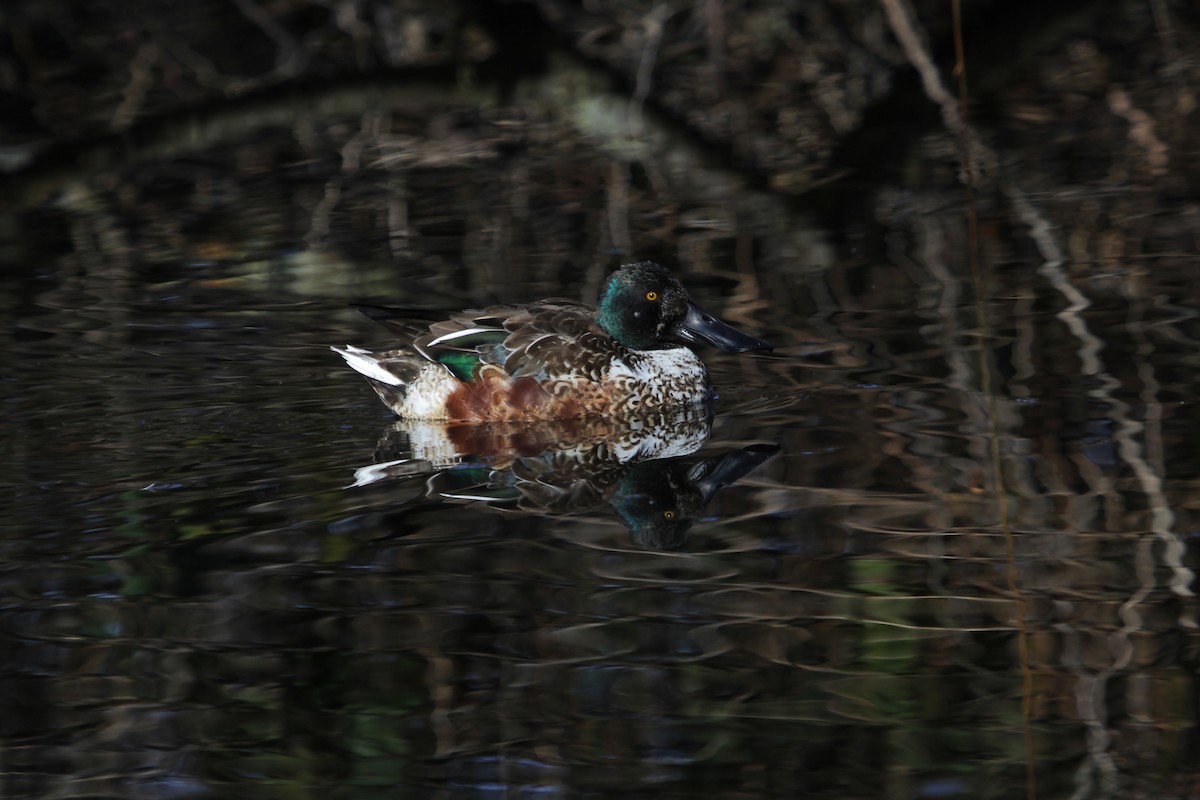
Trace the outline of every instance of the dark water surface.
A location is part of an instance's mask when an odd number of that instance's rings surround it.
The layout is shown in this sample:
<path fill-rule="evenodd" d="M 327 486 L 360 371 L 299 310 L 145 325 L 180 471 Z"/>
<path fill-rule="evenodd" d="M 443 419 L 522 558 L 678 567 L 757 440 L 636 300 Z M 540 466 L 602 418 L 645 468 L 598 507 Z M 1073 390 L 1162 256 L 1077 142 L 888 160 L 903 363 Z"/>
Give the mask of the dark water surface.
<path fill-rule="evenodd" d="M 340 121 L 163 164 L 132 165 L 115 177 L 62 187 L 53 204 L 5 216 L 0 363 L 3 529 L 0 546 L 0 765 L 6 797 L 1021 797 L 1191 797 L 1197 760 L 1196 477 L 1200 472 L 1195 246 L 1186 212 L 1129 205 L 1093 227 L 1086 194 L 1066 194 L 1038 209 L 983 207 L 975 261 L 958 187 L 935 201 L 874 186 L 879 220 L 825 232 L 787 201 L 686 169 L 622 184 L 612 163 L 573 139 L 542 162 L 549 135 L 486 167 L 399 170 L 394 159 L 352 176 L 305 154 L 367 142 Z M 382 345 L 387 335 L 346 305 L 357 298 L 439 311 L 558 295 L 591 300 L 606 268 L 648 255 L 677 268 L 702 305 L 777 345 L 774 354 L 707 355 L 720 396 L 715 411 L 657 426 L 584 425 L 454 432 L 462 459 L 440 431 L 396 422 L 329 344 Z M 1145 248 L 1091 258 L 1136 220 Z M 622 213 L 635 246 L 617 253 Z M 1057 214 L 1048 234 L 1027 217 Z"/>
<path fill-rule="evenodd" d="M 4 511 L 0 737 L 8 796 L 83 797 L 343 797 L 718 796 L 1022 797 L 1032 785 L 1047 796 L 1100 796 L 1114 785 L 1169 786 L 1173 769 L 1196 754 L 1196 627 L 1193 576 L 1197 324 L 1185 271 L 1141 270 L 1154 289 L 1131 296 L 1118 284 L 1103 302 L 1073 311 L 1036 264 L 1010 265 L 1011 295 L 992 298 L 991 394 L 982 391 L 975 306 L 947 297 L 946 286 L 895 264 L 838 265 L 826 274 L 787 278 L 791 292 L 744 320 L 779 344 L 775 354 L 710 358 L 722 395 L 714 419 L 682 432 L 675 460 L 655 462 L 649 481 L 740 449 L 764 455 L 738 483 L 714 494 L 691 528 L 663 540 L 635 535 L 609 502 L 629 467 L 609 465 L 590 504 L 547 515 L 526 503 L 456 500 L 440 495 L 430 475 L 456 476 L 450 494 L 505 463 L 476 458 L 473 473 L 443 471 L 430 461 L 356 487 L 356 469 L 403 456 L 407 432 L 326 346 L 386 339 L 334 297 L 226 284 L 212 265 L 148 266 L 77 276 L 50 260 L 40 278 L 11 287 L 3 375 Z M 506 297 L 539 296 L 543 285 L 502 285 Z M 700 289 L 702 302 L 728 313 L 720 292 Z M 887 279 L 909 284 L 904 292 L 880 292 Z M 290 275 L 286 255 L 271 268 Z"/>
<path fill-rule="evenodd" d="M 1195 588 L 1200 504 L 1200 155 L 1196 133 L 1200 4 L 1174 0 L 1035 3 L 805 0 L 755 2 L 264 0 L 7 0 L 0 8 L 0 800 L 312 800 L 561 798 L 1159 800 L 1200 799 L 1200 633 Z M 609 269 L 648 258 L 674 269 L 707 309 L 777 345 L 773 354 L 705 355 L 720 395 L 711 416 L 463 429 L 398 423 L 329 345 L 384 346 L 388 334 L 348 305 L 361 300 L 433 313 L 555 296 L 592 301 Z"/>

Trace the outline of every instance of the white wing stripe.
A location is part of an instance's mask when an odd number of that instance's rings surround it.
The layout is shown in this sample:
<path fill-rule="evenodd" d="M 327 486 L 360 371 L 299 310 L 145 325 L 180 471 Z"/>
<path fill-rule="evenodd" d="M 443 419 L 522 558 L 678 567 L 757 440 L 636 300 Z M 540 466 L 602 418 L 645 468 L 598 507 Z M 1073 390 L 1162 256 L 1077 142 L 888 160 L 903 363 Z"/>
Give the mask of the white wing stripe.
<path fill-rule="evenodd" d="M 477 334 L 495 332 L 497 328 L 477 327 L 449 333 L 436 338 L 427 343 L 425 347 L 434 347 L 445 343 L 452 342 L 460 338 L 468 337 Z"/>

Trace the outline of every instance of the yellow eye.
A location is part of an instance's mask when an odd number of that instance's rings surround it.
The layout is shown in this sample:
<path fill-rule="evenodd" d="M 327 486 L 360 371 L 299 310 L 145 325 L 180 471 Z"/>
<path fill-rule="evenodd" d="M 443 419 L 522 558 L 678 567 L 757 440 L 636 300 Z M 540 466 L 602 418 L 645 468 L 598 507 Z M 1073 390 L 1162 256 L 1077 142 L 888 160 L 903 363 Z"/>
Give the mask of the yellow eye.
<path fill-rule="evenodd" d="M 648 291 L 645 298 L 649 301 L 656 301 L 658 297 L 657 292 L 653 291 Z"/>
<path fill-rule="evenodd" d="M 672 510 L 665 510 L 663 514 L 664 519 L 671 520 L 675 518 L 676 512 Z"/>

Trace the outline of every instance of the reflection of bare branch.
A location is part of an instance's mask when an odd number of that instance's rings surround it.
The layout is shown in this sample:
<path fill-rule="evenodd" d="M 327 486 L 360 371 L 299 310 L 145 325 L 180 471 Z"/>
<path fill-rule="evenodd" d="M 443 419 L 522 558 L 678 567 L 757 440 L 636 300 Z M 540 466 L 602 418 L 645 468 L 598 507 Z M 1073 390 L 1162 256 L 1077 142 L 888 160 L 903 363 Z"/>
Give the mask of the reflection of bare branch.
<path fill-rule="evenodd" d="M 963 145 L 964 169 L 969 169 L 973 174 L 977 165 L 987 172 L 994 170 L 995 154 L 982 145 L 960 113 L 960 105 L 945 86 L 917 27 L 912 9 L 905 0 L 881 0 L 893 32 L 899 41 L 910 63 L 918 71 L 926 96 L 941 109 L 942 120 L 947 129 L 958 136 Z"/>
<path fill-rule="evenodd" d="M 407 200 L 407 186 L 404 170 L 392 170 L 391 191 L 387 209 L 387 223 L 389 246 L 389 250 L 392 257 L 398 259 L 410 254 L 410 241 L 409 212 Z"/>
<path fill-rule="evenodd" d="M 1153 12 L 1156 26 L 1163 49 L 1164 56 L 1167 63 L 1166 68 L 1169 72 L 1181 73 L 1186 65 L 1180 57 L 1180 49 L 1178 43 L 1178 37 L 1165 2 L 1161 0 L 1151 0 L 1150 4 Z"/>
<path fill-rule="evenodd" d="M 628 253 L 632 249 L 628 223 L 629 211 L 628 186 L 628 165 L 614 159 L 610 165 L 607 198 L 607 215 L 612 246 L 623 253 Z"/>
<path fill-rule="evenodd" d="M 1125 640 L 1133 630 L 1137 613 L 1134 606 L 1145 599 L 1158 584 L 1152 546 L 1156 541 L 1162 544 L 1162 561 L 1171 572 L 1170 588 L 1177 596 L 1188 598 L 1195 596 L 1190 587 L 1195 578 L 1195 572 L 1184 564 L 1186 546 L 1175 531 L 1176 516 L 1165 490 L 1163 477 L 1166 473 L 1166 462 L 1163 455 L 1162 424 L 1162 405 L 1159 401 L 1160 384 L 1155 372 L 1152 344 L 1146 335 L 1145 298 L 1139 298 L 1133 307 L 1137 316 L 1128 326 L 1137 348 L 1138 375 L 1141 379 L 1145 422 L 1133 419 L 1127 404 L 1122 404 L 1126 413 L 1114 414 L 1119 423 L 1115 437 L 1123 457 L 1132 469 L 1147 499 L 1150 515 L 1149 529 L 1155 538 L 1145 537 L 1139 548 L 1138 574 L 1143 580 L 1142 588 L 1122 606 Z M 1196 625 L 1189 611 L 1188 626 Z M 1139 443 L 1137 433 L 1144 439 L 1144 447 Z"/>
<path fill-rule="evenodd" d="M 274 77 L 281 78 L 296 76 L 303 68 L 307 60 L 305 54 L 293 36 L 276 22 L 274 18 L 253 0 L 233 0 L 240 11 L 260 28 L 278 47 Z"/>
<path fill-rule="evenodd" d="M 304 240 L 310 249 L 320 249 L 330 229 L 330 219 L 333 209 L 341 198 L 341 185 L 346 176 L 352 176 L 359 172 L 361 164 L 361 153 L 369 141 L 378 142 L 381 125 L 381 117 L 378 112 L 370 111 L 363 115 L 359 132 L 346 141 L 341 150 L 342 166 L 339 174 L 332 177 L 326 184 L 324 194 L 313 210 L 311 228 Z"/>
<path fill-rule="evenodd" d="M 381 154 L 371 165 L 387 169 L 402 167 L 440 168 L 465 167 L 496 159 L 499 155 L 496 141 L 481 140 L 479 135 L 450 135 L 440 139 L 424 137 L 394 135 L 386 137 L 381 143 Z"/>
<path fill-rule="evenodd" d="M 257 24 L 279 47 L 275 67 L 267 74 L 252 78 L 227 76 L 222 73 L 208 57 L 196 51 L 187 40 L 167 30 L 161 31 L 157 34 L 167 44 L 166 48 L 172 57 L 189 70 L 200 85 L 217 90 L 227 95 L 237 95 L 292 78 L 300 74 L 306 66 L 307 57 L 303 49 L 287 31 L 251 0 L 234 0 L 243 14 Z"/>
<path fill-rule="evenodd" d="M 210 59 L 194 50 L 187 41 L 182 38 L 163 32 L 160 37 L 167 43 L 167 50 L 174 59 L 191 71 L 197 83 L 202 86 L 212 88 L 227 94 L 238 94 L 244 91 L 250 86 L 250 82 L 244 79 L 227 77 L 218 70 Z"/>
<path fill-rule="evenodd" d="M 722 3 L 723 0 L 705 0 L 704 11 L 706 26 L 707 41 L 709 64 L 712 70 L 714 91 L 717 99 L 723 98 L 725 93 L 725 38 L 726 34 Z"/>
<path fill-rule="evenodd" d="M 348 34 L 354 42 L 356 62 L 360 69 L 365 69 L 370 63 L 372 29 L 360 17 L 358 13 L 358 4 L 353 0 L 343 0 L 337 3 L 335 11 L 335 18 L 338 28 Z"/>
<path fill-rule="evenodd" d="M 1130 137 L 1136 145 L 1145 151 L 1150 174 L 1157 176 L 1165 173 L 1168 167 L 1169 157 L 1167 145 L 1156 135 L 1154 119 L 1147 113 L 1133 106 L 1131 98 L 1123 88 L 1114 87 L 1109 91 L 1108 98 L 1109 108 L 1113 113 L 1129 122 L 1131 126 Z"/>
<path fill-rule="evenodd" d="M 157 61 L 160 55 L 160 46 L 155 42 L 146 42 L 141 46 L 130 64 L 130 79 L 122 93 L 122 101 L 114 112 L 111 125 L 115 131 L 124 131 L 131 125 L 143 103 L 147 92 L 152 82 L 151 66 Z"/>
<path fill-rule="evenodd" d="M 655 7 L 644 19 L 645 39 L 642 54 L 637 73 L 635 90 L 628 104 L 628 110 L 631 137 L 636 140 L 640 140 L 643 134 L 644 126 L 642 109 L 651 89 L 653 72 L 662 38 L 665 22 L 676 12 L 667 4 L 663 3 Z"/>
<path fill-rule="evenodd" d="M 1183 563 L 1184 546 L 1175 532 L 1175 516 L 1163 488 L 1164 465 L 1153 454 L 1161 441 L 1154 410 L 1158 407 L 1150 346 L 1141 323 L 1129 326 L 1137 338 L 1144 404 L 1152 426 L 1134 417 L 1134 408 L 1119 398 L 1120 381 L 1107 373 L 1102 355 L 1105 342 L 1089 328 L 1085 315 L 1093 303 L 1074 284 L 1064 267 L 1064 256 L 1049 221 L 1020 187 L 999 177 L 997 155 L 979 142 L 946 89 L 917 31 L 906 0 L 883 0 L 888 18 L 911 63 L 920 73 L 927 96 L 941 108 L 945 128 L 958 134 L 965 150 L 962 154 L 969 184 L 972 160 L 977 157 L 1000 188 L 1044 258 L 1038 270 L 1069 304 L 1057 314 L 1077 340 L 1081 372 L 1098 383 L 1088 393 L 1097 407 L 1108 409 L 1108 417 L 1115 422 L 1114 438 L 1122 458 L 1133 473 L 1150 509 L 1150 534 L 1138 539 L 1136 559 L 1137 586 L 1120 605 L 1121 628 L 1104 635 L 1104 658 L 1090 661 L 1080 651 L 1080 635 L 1073 625 L 1063 624 L 1062 629 L 1071 636 L 1061 658 L 1076 679 L 1075 709 L 1087 732 L 1087 758 L 1076 773 L 1077 797 L 1114 794 L 1118 778 L 1110 732 L 1113 722 L 1107 700 L 1111 690 L 1110 679 L 1128 669 L 1135 655 L 1132 637 L 1147 631 L 1141 608 L 1160 584 L 1154 546 L 1162 543 L 1162 559 L 1171 571 L 1170 587 L 1177 597 L 1190 598 L 1194 572 Z M 1150 173 L 1157 175 L 1167 170 L 1168 149 L 1155 132 L 1152 117 L 1134 106 L 1125 91 L 1115 87 L 1108 94 L 1109 110 L 1131 123 L 1131 139 L 1146 152 Z M 1097 469 L 1091 479 L 1097 495 L 1115 499 L 1117 495 L 1109 476 Z M 996 420 L 989 414 L 993 452 L 998 454 Z M 994 480 L 999 484 L 1004 478 L 995 455 Z M 1026 665 L 1026 639 L 1021 638 L 1022 666 Z M 998 500 L 1011 488 L 997 485 Z M 1181 620 L 1184 627 L 1196 624 L 1189 616 Z M 1000 514 L 1007 533 L 1008 517 Z M 1025 694 L 1032 682 L 1027 676 Z"/>
<path fill-rule="evenodd" d="M 337 204 L 341 197 L 341 188 L 336 178 L 327 182 L 322 197 L 313 209 L 310 229 L 304 240 L 308 248 L 315 250 L 320 250 L 329 232 L 331 224 L 330 220 L 332 211 Z"/>

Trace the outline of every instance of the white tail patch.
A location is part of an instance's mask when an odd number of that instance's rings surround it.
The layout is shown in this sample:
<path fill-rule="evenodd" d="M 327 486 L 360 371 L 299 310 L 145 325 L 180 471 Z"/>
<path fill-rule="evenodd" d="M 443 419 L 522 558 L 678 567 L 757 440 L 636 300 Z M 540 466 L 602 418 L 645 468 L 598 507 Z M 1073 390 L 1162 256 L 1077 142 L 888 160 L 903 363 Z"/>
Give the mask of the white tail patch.
<path fill-rule="evenodd" d="M 332 350 L 339 353 L 345 360 L 349 366 L 357 372 L 371 379 L 393 386 L 404 386 L 404 381 L 381 365 L 377 356 L 369 350 L 348 345 L 343 348 L 331 345 Z"/>

